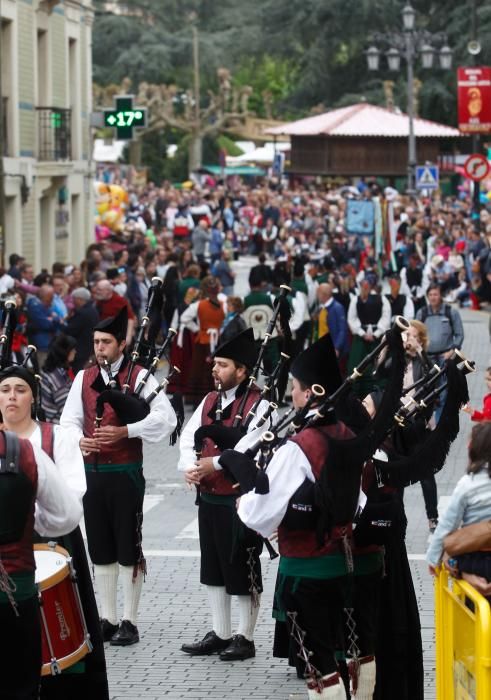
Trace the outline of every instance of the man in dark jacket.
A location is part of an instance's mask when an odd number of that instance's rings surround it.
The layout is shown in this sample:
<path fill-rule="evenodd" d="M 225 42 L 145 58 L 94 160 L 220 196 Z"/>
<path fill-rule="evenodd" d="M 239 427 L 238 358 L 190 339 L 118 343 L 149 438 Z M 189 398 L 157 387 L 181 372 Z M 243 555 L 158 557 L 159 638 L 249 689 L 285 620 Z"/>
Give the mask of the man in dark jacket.
<path fill-rule="evenodd" d="M 75 338 L 77 342 L 75 359 L 73 363 L 73 369 L 75 373 L 84 368 L 92 353 L 93 346 L 92 333 L 94 326 L 99 322 L 99 315 L 91 299 L 91 293 L 85 288 L 81 287 L 74 290 L 72 294 L 75 309 L 73 315 L 68 320 L 66 326 L 66 333 Z"/>

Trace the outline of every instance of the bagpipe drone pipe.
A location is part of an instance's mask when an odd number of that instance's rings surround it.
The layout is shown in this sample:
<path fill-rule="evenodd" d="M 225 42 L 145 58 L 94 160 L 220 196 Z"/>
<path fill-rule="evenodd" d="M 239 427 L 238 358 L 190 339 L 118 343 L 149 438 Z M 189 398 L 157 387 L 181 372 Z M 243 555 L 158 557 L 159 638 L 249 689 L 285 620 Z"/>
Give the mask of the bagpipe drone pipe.
<path fill-rule="evenodd" d="M 246 433 L 252 421 L 256 418 L 259 405 L 264 400 L 269 400 L 268 410 L 257 421 L 255 427 L 261 427 L 270 419 L 271 415 L 277 407 L 276 401 L 284 392 L 284 385 L 288 377 L 288 369 L 290 360 L 291 334 L 289 323 L 291 312 L 287 297 L 291 290 L 287 285 L 281 285 L 279 293 L 274 303 L 274 311 L 269 323 L 254 366 L 249 376 L 246 387 L 231 426 L 222 425 L 221 396 L 221 391 L 218 391 L 217 400 L 220 410 L 215 410 L 216 418 L 213 424 L 202 426 L 194 433 L 194 449 L 197 454 L 201 453 L 204 440 L 208 438 L 212 440 L 220 450 L 232 449 Z M 264 367 L 264 355 L 278 321 L 280 326 L 282 338 L 282 349 L 279 360 L 272 373 L 267 373 Z M 264 385 L 252 407 L 245 413 L 247 401 L 253 388 L 257 386 L 260 374 L 264 375 L 265 381 Z"/>
<path fill-rule="evenodd" d="M 32 344 L 28 344 L 21 362 L 13 362 L 13 357 L 12 346 L 14 333 L 16 329 L 18 321 L 17 306 L 14 299 L 0 300 L 1 319 L 0 348 L 0 371 L 14 366 L 21 367 L 28 370 L 32 373 L 36 381 L 37 387 L 36 397 L 33 409 L 33 416 L 40 420 L 45 420 L 44 412 L 41 406 L 41 377 L 36 346 Z"/>
<path fill-rule="evenodd" d="M 454 351 L 454 355 L 445 362 L 438 375 L 439 385 L 433 376 L 413 395 L 412 400 L 400 408 L 395 415 L 392 427 L 389 433 L 391 448 L 388 461 L 375 462 L 384 483 L 391 486 L 400 487 L 408 486 L 439 472 L 443 468 L 451 445 L 459 433 L 459 415 L 462 407 L 469 399 L 466 375 L 475 371 L 475 363 L 465 358 L 460 351 Z M 431 415 L 436 401 L 445 390 L 446 394 L 440 417 L 434 429 L 427 427 L 428 419 Z"/>
<path fill-rule="evenodd" d="M 117 379 L 112 377 L 109 363 L 105 361 L 103 365 L 109 377 L 109 387 L 97 396 L 95 426 L 100 427 L 103 417 L 105 403 L 110 405 L 123 425 L 136 422 L 142 420 L 149 414 L 151 402 L 161 391 L 165 391 L 171 379 L 175 374 L 180 372 L 179 368 L 169 363 L 169 371 L 167 375 L 145 398 L 141 394 L 150 377 L 154 376 L 160 362 L 163 358 L 168 359 L 167 354 L 171 342 L 178 332 L 174 328 L 169 328 L 167 335 L 161 347 L 156 351 L 154 342 L 161 320 L 162 298 L 161 294 L 162 280 L 154 276 L 148 295 L 146 309 L 131 352 L 126 377 L 121 388 Z M 151 345 L 155 351 L 143 377 L 131 393 L 132 377 L 140 359 L 142 347 L 145 337 L 151 340 Z M 177 426 L 170 439 L 171 445 L 175 443 L 180 432 L 184 421 L 184 410 L 182 402 L 182 397 L 175 393 L 171 400 L 171 404 L 177 416 Z"/>
<path fill-rule="evenodd" d="M 324 398 L 324 389 L 319 385 L 311 386 L 312 394 L 306 406 L 280 420 L 272 431 L 268 431 L 244 454 L 227 449 L 220 458 L 220 464 L 239 483 L 242 493 L 255 488 L 257 493 L 267 493 L 267 467 L 271 457 L 278 448 L 290 435 L 281 436 L 281 432 L 291 424 L 297 433 L 317 428 L 321 430 L 329 445 L 327 463 L 321 471 L 319 480 L 312 486 L 317 514 L 319 540 L 333 528 L 351 522 L 356 512 L 363 466 L 385 436 L 399 404 L 405 367 L 403 345 L 401 335 L 408 327 L 407 321 L 401 317 L 384 336 L 379 344 L 335 391 Z M 375 417 L 364 422 L 357 434 L 347 428 L 340 417 L 347 413 L 351 415 L 355 400 L 351 393 L 352 384 L 361 376 L 385 347 L 392 358 L 389 380 L 380 408 Z M 360 406 L 360 414 L 369 417 Z M 255 461 L 259 451 L 259 460 Z"/>
<path fill-rule="evenodd" d="M 439 385 L 435 386 L 435 373 L 430 371 L 418 383 L 419 391 L 412 396 L 414 400 L 399 408 L 385 439 L 366 467 L 364 489 L 367 496 L 367 502 L 358 519 L 355 531 L 355 540 L 360 547 L 369 544 L 387 544 L 390 539 L 397 536 L 398 530 L 404 531 L 406 522 L 400 494 L 400 489 L 436 474 L 443 468 L 451 445 L 459 432 L 459 411 L 468 400 L 468 393 L 466 375 L 474 371 L 474 363 L 466 358 L 457 350 L 438 372 Z M 447 394 L 438 423 L 433 430 L 427 425 L 434 408 L 435 400 L 446 388 Z"/>

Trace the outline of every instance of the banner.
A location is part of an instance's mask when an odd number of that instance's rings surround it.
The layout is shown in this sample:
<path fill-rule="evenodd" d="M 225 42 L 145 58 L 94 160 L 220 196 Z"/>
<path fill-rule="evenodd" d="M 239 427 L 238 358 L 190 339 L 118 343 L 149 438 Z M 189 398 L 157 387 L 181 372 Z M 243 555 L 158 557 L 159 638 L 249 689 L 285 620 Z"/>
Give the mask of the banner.
<path fill-rule="evenodd" d="M 465 133 L 480 133 L 485 134 L 491 132 L 491 67 L 458 67 L 458 128 Z"/>

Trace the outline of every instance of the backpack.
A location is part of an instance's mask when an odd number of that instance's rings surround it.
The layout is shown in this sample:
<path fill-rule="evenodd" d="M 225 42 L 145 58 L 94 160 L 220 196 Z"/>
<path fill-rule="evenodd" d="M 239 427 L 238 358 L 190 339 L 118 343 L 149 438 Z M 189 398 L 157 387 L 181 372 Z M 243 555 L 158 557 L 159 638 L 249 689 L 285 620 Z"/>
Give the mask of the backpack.
<path fill-rule="evenodd" d="M 443 311 L 445 316 L 449 321 L 453 333 L 454 330 L 451 312 L 451 308 L 449 304 L 445 303 L 443 306 Z M 420 320 L 424 324 L 429 314 L 427 305 L 422 308 L 421 312 L 421 316 Z"/>

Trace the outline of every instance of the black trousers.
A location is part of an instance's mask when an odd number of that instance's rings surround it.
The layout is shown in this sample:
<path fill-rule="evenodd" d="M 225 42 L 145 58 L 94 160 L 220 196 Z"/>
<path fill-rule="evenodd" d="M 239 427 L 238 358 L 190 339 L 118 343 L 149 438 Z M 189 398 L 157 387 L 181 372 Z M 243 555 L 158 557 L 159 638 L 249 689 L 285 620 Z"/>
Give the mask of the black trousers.
<path fill-rule="evenodd" d="M 18 618 L 10 604 L 0 604 L 0 628 L 2 636 L 2 648 L 0 654 L 0 697 L 4 700 L 37 700 L 38 696 L 41 670 L 41 635 L 39 605 L 38 598 L 35 596 L 25 601 L 18 602 Z"/>
<path fill-rule="evenodd" d="M 118 562 L 124 566 L 133 566 L 139 563 L 141 554 L 141 534 L 142 512 L 145 484 L 142 469 L 125 472 L 87 472 L 87 490 L 83 500 L 89 555 L 94 564 L 103 565 Z"/>
<path fill-rule="evenodd" d="M 233 595 L 250 595 L 253 577 L 255 586 L 258 592 L 262 592 L 262 585 L 261 566 L 259 557 L 262 547 L 262 542 L 258 536 L 242 524 L 237 515 L 235 505 L 220 505 L 208 503 L 200 499 L 198 516 L 201 554 L 201 563 L 200 582 L 205 585 L 225 587 L 228 594 Z"/>
<path fill-rule="evenodd" d="M 349 651 L 350 640 L 345 609 L 352 607 L 354 611 L 356 641 L 360 656 L 373 655 L 375 651 L 381 577 L 381 572 L 351 578 L 343 577 L 322 580 L 306 578 L 297 579 L 288 577 L 281 595 L 282 608 L 287 612 L 296 613 L 296 623 L 305 633 L 304 646 L 312 655 L 309 660 L 324 676 L 338 670 L 336 651 L 340 650 Z M 302 675 L 306 666 L 298 655 L 300 650 L 298 643 L 291 636 L 292 651 L 297 663 L 297 671 Z M 287 616 L 287 624 L 291 635 L 293 631 L 291 619 Z"/>
<path fill-rule="evenodd" d="M 438 500 L 436 480 L 434 475 L 432 475 L 427 478 L 420 481 L 425 505 L 426 514 L 428 519 L 438 519 Z"/>

